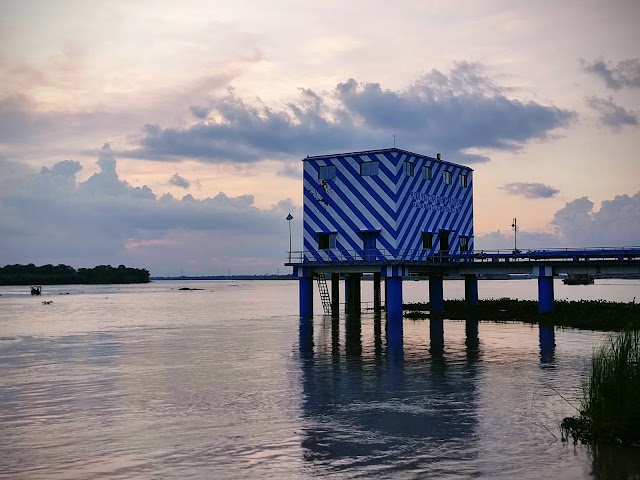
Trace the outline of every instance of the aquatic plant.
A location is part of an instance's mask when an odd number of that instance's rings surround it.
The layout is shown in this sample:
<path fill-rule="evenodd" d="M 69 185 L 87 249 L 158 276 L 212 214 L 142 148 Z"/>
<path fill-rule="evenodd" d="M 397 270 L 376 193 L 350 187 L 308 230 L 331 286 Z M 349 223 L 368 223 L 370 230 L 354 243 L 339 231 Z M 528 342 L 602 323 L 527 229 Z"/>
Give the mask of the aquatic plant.
<path fill-rule="evenodd" d="M 596 350 L 593 355 L 590 374 L 583 387 L 582 406 L 579 417 L 568 417 L 563 420 L 562 427 L 565 433 L 572 436 L 575 441 L 580 440 L 585 443 L 610 443 L 626 445 L 640 445 L 640 330 L 624 330 L 611 336 L 607 342 Z"/>

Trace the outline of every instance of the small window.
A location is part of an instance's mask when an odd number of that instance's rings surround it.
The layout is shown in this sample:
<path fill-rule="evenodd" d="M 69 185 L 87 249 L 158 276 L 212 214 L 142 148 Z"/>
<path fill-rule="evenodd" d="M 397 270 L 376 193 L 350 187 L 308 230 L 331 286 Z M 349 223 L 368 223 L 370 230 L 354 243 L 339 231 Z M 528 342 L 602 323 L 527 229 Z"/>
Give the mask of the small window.
<path fill-rule="evenodd" d="M 452 182 L 452 173 L 449 171 L 444 171 L 443 173 L 444 183 L 447 184 L 451 184 Z"/>
<path fill-rule="evenodd" d="M 460 182 L 461 187 L 466 188 L 468 187 L 468 180 L 467 175 L 463 174 L 459 174 Z"/>
<path fill-rule="evenodd" d="M 336 177 L 336 166 L 334 165 L 328 165 L 324 166 L 319 166 L 318 174 L 318 178 L 322 180 L 323 179 L 332 179 Z"/>
<path fill-rule="evenodd" d="M 405 175 L 410 176 L 414 176 L 414 166 L 413 162 L 409 161 L 404 161 L 404 171 Z"/>
<path fill-rule="evenodd" d="M 363 162 L 360 167 L 361 173 L 361 175 L 366 176 L 373 176 L 378 175 L 379 167 L 379 162 L 377 161 L 370 161 L 368 162 Z"/>
<path fill-rule="evenodd" d="M 432 249 L 433 247 L 433 234 L 429 233 L 423 233 L 422 236 L 422 243 L 423 249 Z"/>
<path fill-rule="evenodd" d="M 335 248 L 336 240 L 336 234 L 332 233 L 318 233 L 318 250 L 326 250 L 330 249 Z"/>
<path fill-rule="evenodd" d="M 460 236 L 460 251 L 463 252 L 468 252 L 469 250 L 469 237 L 467 236 Z"/>
<path fill-rule="evenodd" d="M 430 166 L 424 166 L 423 169 L 423 179 L 426 180 L 431 180 L 432 178 L 432 167 Z"/>

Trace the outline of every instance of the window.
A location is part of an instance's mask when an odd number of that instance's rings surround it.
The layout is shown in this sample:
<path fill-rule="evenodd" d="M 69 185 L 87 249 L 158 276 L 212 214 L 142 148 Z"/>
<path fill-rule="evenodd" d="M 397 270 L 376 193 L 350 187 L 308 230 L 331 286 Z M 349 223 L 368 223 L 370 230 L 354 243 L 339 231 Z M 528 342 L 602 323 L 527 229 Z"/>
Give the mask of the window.
<path fill-rule="evenodd" d="M 325 250 L 335 248 L 336 244 L 336 233 L 318 233 L 318 250 Z"/>
<path fill-rule="evenodd" d="M 318 178 L 322 180 L 323 179 L 332 179 L 336 177 L 336 166 L 334 165 L 328 165 L 324 166 L 319 166 L 318 174 Z"/>
<path fill-rule="evenodd" d="M 430 166 L 424 166 L 423 169 L 423 179 L 426 180 L 431 180 L 432 178 L 432 167 Z"/>
<path fill-rule="evenodd" d="M 468 180 L 467 175 L 461 174 L 459 176 L 460 180 L 460 183 L 461 187 L 466 188 L 468 187 Z"/>
<path fill-rule="evenodd" d="M 367 162 L 363 162 L 360 166 L 360 173 L 364 176 L 373 176 L 378 175 L 379 167 L 379 162 L 377 161 L 371 161 Z"/>
<path fill-rule="evenodd" d="M 405 175 L 410 176 L 414 176 L 414 166 L 413 162 L 409 161 L 404 161 L 404 171 Z"/>
<path fill-rule="evenodd" d="M 469 237 L 467 236 L 461 236 L 459 237 L 460 241 L 460 251 L 463 252 L 468 252 L 469 250 Z"/>
<path fill-rule="evenodd" d="M 430 233 L 423 233 L 422 236 L 422 245 L 423 249 L 432 249 L 433 247 L 433 235 Z"/>
<path fill-rule="evenodd" d="M 444 171 L 443 173 L 444 183 L 447 184 L 451 184 L 452 182 L 452 173 L 449 171 Z"/>

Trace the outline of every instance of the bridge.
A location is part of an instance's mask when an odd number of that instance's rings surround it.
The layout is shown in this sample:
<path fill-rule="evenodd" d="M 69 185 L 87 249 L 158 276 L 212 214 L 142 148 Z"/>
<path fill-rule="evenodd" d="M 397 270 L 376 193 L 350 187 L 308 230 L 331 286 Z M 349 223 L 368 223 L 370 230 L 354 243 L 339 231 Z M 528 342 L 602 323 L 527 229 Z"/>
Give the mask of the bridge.
<path fill-rule="evenodd" d="M 402 279 L 411 276 L 429 276 L 429 299 L 432 313 L 444 312 L 443 287 L 443 277 L 452 275 L 463 276 L 465 280 L 465 298 L 467 305 L 472 306 L 478 303 L 478 276 L 496 274 L 529 274 L 538 278 L 538 299 L 540 312 L 552 311 L 554 306 L 553 277 L 563 274 L 613 275 L 640 274 L 640 246 L 626 247 L 612 247 L 500 250 L 480 250 L 452 253 L 442 252 L 426 255 L 424 249 L 407 249 L 395 251 L 380 249 L 360 249 L 356 250 L 334 249 L 323 251 L 289 251 L 286 265 L 294 267 L 294 275 L 300 279 L 300 316 L 312 316 L 313 278 L 324 284 L 326 273 L 331 275 L 331 296 L 325 286 L 325 294 L 321 298 L 330 305 L 325 311 L 336 314 L 339 307 L 339 280 L 342 273 L 345 278 L 345 313 L 360 313 L 360 280 L 363 273 L 372 273 L 374 280 L 374 310 L 381 310 L 381 278 L 385 278 L 386 306 L 388 318 L 402 317 Z"/>

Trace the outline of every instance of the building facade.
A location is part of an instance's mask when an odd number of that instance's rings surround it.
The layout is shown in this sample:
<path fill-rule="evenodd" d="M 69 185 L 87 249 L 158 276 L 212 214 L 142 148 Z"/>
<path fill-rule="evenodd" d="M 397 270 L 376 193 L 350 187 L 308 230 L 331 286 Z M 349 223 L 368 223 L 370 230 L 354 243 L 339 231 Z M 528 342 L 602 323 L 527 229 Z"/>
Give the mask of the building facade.
<path fill-rule="evenodd" d="M 470 168 L 441 160 L 439 155 L 435 158 L 394 148 L 369 151 L 308 157 L 304 159 L 304 249 L 302 262 L 351 262 L 372 263 L 428 261 L 430 257 L 446 254 L 458 254 L 473 251 L 473 172 Z"/>

